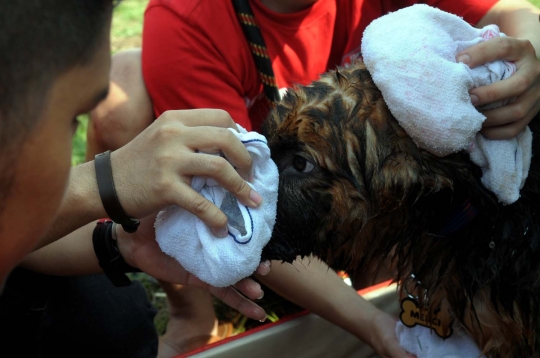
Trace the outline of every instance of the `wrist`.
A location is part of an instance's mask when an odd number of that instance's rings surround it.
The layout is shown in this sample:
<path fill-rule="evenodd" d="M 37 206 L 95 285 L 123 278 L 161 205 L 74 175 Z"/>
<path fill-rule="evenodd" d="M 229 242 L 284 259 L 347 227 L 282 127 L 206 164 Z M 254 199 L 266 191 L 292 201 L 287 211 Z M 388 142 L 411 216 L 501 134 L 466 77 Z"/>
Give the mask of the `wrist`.
<path fill-rule="evenodd" d="M 376 329 L 379 323 L 384 317 L 384 313 L 372 304 L 362 298 L 365 304 L 361 305 L 361 313 L 357 314 L 360 318 L 360 322 L 355 325 L 356 330 L 355 331 L 357 337 L 371 346 L 375 343 Z"/>
<path fill-rule="evenodd" d="M 98 260 L 99 265 L 105 274 L 114 286 L 120 287 L 129 285 L 131 282 L 125 273 L 130 272 L 136 272 L 141 271 L 126 263 L 119 250 L 117 241 L 113 237 L 113 222 L 109 220 L 101 220 L 97 222 L 92 235 L 92 241 L 95 254 Z"/>
<path fill-rule="evenodd" d="M 97 185 L 102 204 L 109 218 L 116 223 L 121 224 L 124 230 L 131 233 L 135 232 L 138 228 L 140 221 L 127 215 L 118 196 L 114 179 L 114 174 L 110 150 L 105 152 L 97 155 L 96 154 L 94 163 Z"/>
<path fill-rule="evenodd" d="M 121 156 L 122 148 L 110 152 L 110 163 L 112 170 L 112 178 L 120 205 L 127 216 L 132 217 L 136 217 L 130 201 L 130 196 L 134 193 L 133 180 L 130 181 L 129 175 L 124 175 L 123 171 L 125 170 L 127 161 Z M 118 163 L 125 163 L 122 165 Z"/>
<path fill-rule="evenodd" d="M 138 268 L 134 261 L 132 257 L 132 249 L 131 251 L 133 241 L 132 240 L 132 234 L 125 232 L 121 226 L 115 223 L 112 228 L 113 239 L 117 241 L 118 250 L 125 263 L 135 268 Z"/>
<path fill-rule="evenodd" d="M 70 204 L 69 206 L 70 216 L 78 213 L 90 221 L 98 219 L 106 216 L 106 213 L 101 202 L 96 179 L 95 169 L 92 162 L 88 162 L 79 165 L 72 168 L 68 189 L 66 195 L 65 202 Z"/>

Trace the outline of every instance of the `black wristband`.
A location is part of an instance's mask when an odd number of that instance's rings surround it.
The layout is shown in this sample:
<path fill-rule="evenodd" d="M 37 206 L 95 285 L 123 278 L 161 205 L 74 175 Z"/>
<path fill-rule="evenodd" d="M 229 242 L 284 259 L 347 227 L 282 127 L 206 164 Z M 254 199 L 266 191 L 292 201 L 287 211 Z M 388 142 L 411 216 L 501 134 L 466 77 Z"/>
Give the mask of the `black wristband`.
<path fill-rule="evenodd" d="M 140 272 L 140 270 L 129 265 L 125 262 L 120 253 L 117 246 L 117 241 L 113 239 L 112 233 L 113 225 L 113 221 L 98 221 L 94 230 L 92 238 L 94 250 L 100 266 L 113 285 L 117 287 L 121 287 L 129 285 L 131 282 L 129 278 L 124 274 L 128 272 Z"/>
<path fill-rule="evenodd" d="M 98 188 L 102 203 L 105 210 L 110 219 L 116 223 L 120 224 L 126 232 L 131 233 L 135 232 L 140 224 L 139 220 L 129 217 L 124 211 L 118 198 L 114 184 L 110 155 L 110 150 L 95 156 L 95 169 Z"/>

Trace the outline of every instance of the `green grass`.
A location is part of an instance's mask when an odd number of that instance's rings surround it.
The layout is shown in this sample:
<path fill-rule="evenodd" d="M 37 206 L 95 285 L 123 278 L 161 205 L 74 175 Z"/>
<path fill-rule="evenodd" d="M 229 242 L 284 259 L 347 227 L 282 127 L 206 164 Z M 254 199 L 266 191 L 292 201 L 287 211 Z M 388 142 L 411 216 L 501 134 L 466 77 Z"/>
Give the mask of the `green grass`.
<path fill-rule="evenodd" d="M 125 0 L 120 3 L 114 11 L 111 33 L 111 45 L 113 53 L 123 49 L 141 46 L 141 37 L 143 25 L 143 16 L 148 0 Z"/>

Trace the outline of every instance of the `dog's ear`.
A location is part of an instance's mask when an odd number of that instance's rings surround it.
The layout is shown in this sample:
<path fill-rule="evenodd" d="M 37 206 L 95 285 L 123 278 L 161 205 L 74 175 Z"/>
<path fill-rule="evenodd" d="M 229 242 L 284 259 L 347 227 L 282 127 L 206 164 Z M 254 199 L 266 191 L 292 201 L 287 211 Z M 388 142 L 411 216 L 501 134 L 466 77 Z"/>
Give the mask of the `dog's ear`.
<path fill-rule="evenodd" d="M 447 192 L 468 191 L 462 195 L 493 201 L 492 197 L 481 184 L 479 179 L 481 175 L 480 169 L 471 163 L 466 153 L 457 153 L 444 157 L 438 157 L 418 147 L 386 109 L 382 108 L 372 113 L 369 119 L 362 121 L 361 128 L 356 127 L 355 132 L 362 131 L 362 144 L 355 154 L 349 153 L 349 165 L 358 168 L 352 172 L 364 177 L 357 177 L 357 182 L 362 182 L 365 187 L 364 193 L 368 195 L 372 213 L 377 214 L 394 210 L 403 205 L 411 205 L 426 196 L 433 196 L 438 193 Z M 349 150 L 353 150 L 354 146 L 349 146 Z"/>
<path fill-rule="evenodd" d="M 347 144 L 347 154 L 348 166 L 351 170 L 352 182 L 359 194 L 358 206 L 363 205 L 365 214 L 355 230 L 356 234 L 335 256 L 347 257 L 349 270 L 379 262 L 381 257 L 400 257 L 398 266 L 401 276 L 409 266 L 408 249 L 426 233 L 437 235 L 446 228 L 449 218 L 466 203 L 471 203 L 472 207 L 481 208 L 487 216 L 497 209 L 496 200 L 480 183 L 481 170 L 470 161 L 467 153 L 457 153 L 441 158 L 419 148 L 401 127 L 382 103 L 378 108 L 372 111 L 367 118 L 349 123 L 344 139 Z"/>

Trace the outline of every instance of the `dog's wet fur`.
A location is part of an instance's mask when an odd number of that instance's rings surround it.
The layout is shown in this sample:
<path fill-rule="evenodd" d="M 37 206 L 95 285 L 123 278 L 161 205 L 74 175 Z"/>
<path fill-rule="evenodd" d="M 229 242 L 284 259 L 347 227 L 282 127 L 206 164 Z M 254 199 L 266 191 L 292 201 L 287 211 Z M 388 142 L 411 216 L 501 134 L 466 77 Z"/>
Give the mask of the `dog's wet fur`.
<path fill-rule="evenodd" d="M 375 263 L 390 259 L 396 271 L 395 281 L 402 282 L 414 274 L 428 292 L 430 313 L 440 306 L 448 307 L 456 323 L 466 328 L 483 351 L 493 357 L 540 357 L 540 172 L 540 142 L 537 136 L 540 131 L 540 118 L 533 119 L 530 125 L 533 135 L 533 157 L 528 178 L 518 201 L 505 207 L 480 183 L 481 171 L 469 159 L 466 153 L 457 153 L 441 158 L 418 148 L 391 114 L 362 62 L 357 62 L 351 66 L 326 73 L 316 82 L 290 90 L 265 121 L 263 130 L 280 173 L 277 220 L 271 241 L 263 251 L 263 259 L 276 259 L 290 262 L 299 256 L 316 255 L 336 269 L 358 272 Z M 441 236 L 447 220 L 468 200 L 477 212 L 476 218 L 455 232 Z"/>

